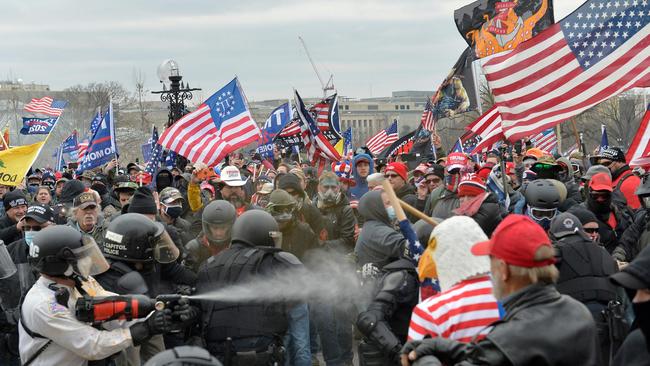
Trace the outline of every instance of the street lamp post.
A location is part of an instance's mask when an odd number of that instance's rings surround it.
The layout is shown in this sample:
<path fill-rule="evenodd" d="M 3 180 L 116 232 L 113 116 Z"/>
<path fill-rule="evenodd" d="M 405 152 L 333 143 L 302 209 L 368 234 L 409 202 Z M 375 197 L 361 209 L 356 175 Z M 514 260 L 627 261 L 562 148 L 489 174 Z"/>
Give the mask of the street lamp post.
<path fill-rule="evenodd" d="M 183 84 L 182 77 L 179 72 L 178 64 L 173 60 L 169 59 L 164 61 L 158 68 L 157 72 L 159 79 L 163 86 L 163 90 L 157 91 L 152 91 L 153 94 L 160 94 L 160 100 L 169 104 L 168 120 L 166 126 L 169 127 L 172 125 L 184 115 L 188 113 L 184 102 L 193 98 L 192 92 L 202 90 L 199 88 L 190 88 L 189 83 Z M 183 157 L 179 155 L 176 162 L 178 167 L 183 171 L 188 161 Z M 169 81 L 169 89 L 165 86 L 167 81 Z"/>

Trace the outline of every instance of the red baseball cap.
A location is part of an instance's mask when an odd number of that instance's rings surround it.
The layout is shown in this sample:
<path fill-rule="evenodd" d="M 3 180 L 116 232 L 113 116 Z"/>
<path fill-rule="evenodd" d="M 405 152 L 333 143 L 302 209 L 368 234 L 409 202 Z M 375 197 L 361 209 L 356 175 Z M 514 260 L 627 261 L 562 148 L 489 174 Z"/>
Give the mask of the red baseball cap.
<path fill-rule="evenodd" d="M 552 248 L 550 240 L 542 227 L 527 217 L 522 215 L 510 214 L 496 228 L 490 240 L 478 243 L 473 246 L 471 250 L 472 254 L 479 256 L 490 255 L 500 259 L 509 264 L 526 268 L 530 268 L 547 266 L 555 263 L 554 257 L 538 261 L 535 260 L 535 255 L 538 249 L 543 246 L 547 246 Z"/>
<path fill-rule="evenodd" d="M 610 176 L 606 173 L 598 173 L 593 175 L 589 183 L 589 188 L 593 191 L 606 191 L 613 192 L 612 184 L 612 180 Z"/>
<path fill-rule="evenodd" d="M 447 171 L 450 171 L 454 169 L 461 169 L 461 170 L 467 167 L 468 161 L 468 160 L 467 156 L 463 153 L 457 152 L 456 152 L 449 154 L 447 157 L 447 163 L 446 167 Z"/>
<path fill-rule="evenodd" d="M 400 176 L 404 181 L 408 180 L 407 176 L 408 172 L 408 170 L 405 164 L 400 162 L 394 162 L 389 164 L 388 164 L 386 168 L 385 169 L 385 173 L 392 172 L 393 172 Z"/>

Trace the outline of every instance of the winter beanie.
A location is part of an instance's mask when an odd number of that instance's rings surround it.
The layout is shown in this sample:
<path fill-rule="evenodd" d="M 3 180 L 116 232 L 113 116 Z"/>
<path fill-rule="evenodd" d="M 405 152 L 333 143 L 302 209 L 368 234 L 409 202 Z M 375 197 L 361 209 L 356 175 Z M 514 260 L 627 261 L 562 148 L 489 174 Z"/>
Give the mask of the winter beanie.
<path fill-rule="evenodd" d="M 464 216 L 455 216 L 445 220 L 435 227 L 431 235 L 436 239 L 436 248 L 433 255 L 436 267 L 441 291 L 446 291 L 460 282 L 474 276 L 490 273 L 490 263 L 487 256 L 474 256 L 471 252 L 471 247 L 478 242 L 487 241 L 487 237 L 479 225 L 471 218 Z"/>
<path fill-rule="evenodd" d="M 3 198 L 3 203 L 5 211 L 18 206 L 23 205 L 27 206 L 28 203 L 24 194 L 21 190 L 17 189 L 6 193 Z"/>
<path fill-rule="evenodd" d="M 128 213 L 153 214 L 155 215 L 157 212 L 157 207 L 151 190 L 147 187 L 140 187 L 136 189 L 136 190 L 130 201 L 128 209 Z"/>
<path fill-rule="evenodd" d="M 279 179 L 277 188 L 285 190 L 290 189 L 301 194 L 304 192 L 300 183 L 300 178 L 293 174 L 285 174 Z"/>
<path fill-rule="evenodd" d="M 85 191 L 84 185 L 81 181 L 74 179 L 67 181 L 64 185 L 62 189 L 61 194 L 59 201 L 61 203 L 72 203 L 74 199 L 79 195 Z"/>

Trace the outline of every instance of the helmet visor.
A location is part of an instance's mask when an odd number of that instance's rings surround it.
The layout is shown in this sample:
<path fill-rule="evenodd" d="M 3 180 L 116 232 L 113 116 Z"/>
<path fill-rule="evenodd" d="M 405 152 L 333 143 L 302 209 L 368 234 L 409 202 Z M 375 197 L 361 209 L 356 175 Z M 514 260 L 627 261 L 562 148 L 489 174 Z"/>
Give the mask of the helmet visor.
<path fill-rule="evenodd" d="M 16 273 L 16 267 L 8 252 L 7 248 L 2 240 L 0 243 L 0 279 L 4 279 L 10 277 Z"/>
<path fill-rule="evenodd" d="M 224 244 L 230 241 L 232 228 L 232 223 L 222 223 L 218 224 L 204 223 L 203 224 L 204 231 L 208 239 L 211 243 L 220 244 Z"/>
<path fill-rule="evenodd" d="M 104 272 L 109 269 L 109 265 L 95 241 L 90 235 L 82 235 L 82 241 L 83 245 L 79 248 L 72 250 L 77 260 L 76 269 L 77 273 L 85 279 L 89 276 L 96 275 Z"/>
<path fill-rule="evenodd" d="M 178 258 L 179 254 L 179 250 L 174 243 L 167 232 L 163 230 L 162 234 L 154 239 L 152 245 L 154 257 L 155 260 L 160 263 L 170 263 L 174 261 Z"/>

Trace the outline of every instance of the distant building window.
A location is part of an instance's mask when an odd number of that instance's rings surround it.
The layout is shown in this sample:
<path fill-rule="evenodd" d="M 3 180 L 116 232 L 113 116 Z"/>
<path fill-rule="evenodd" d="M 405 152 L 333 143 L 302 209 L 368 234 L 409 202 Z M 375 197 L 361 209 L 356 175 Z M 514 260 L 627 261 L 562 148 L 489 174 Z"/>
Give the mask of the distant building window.
<path fill-rule="evenodd" d="M 369 105 L 367 106 L 368 110 L 378 110 L 378 105 Z"/>
<path fill-rule="evenodd" d="M 345 107 L 343 105 L 339 105 L 339 109 L 343 109 Z"/>
<path fill-rule="evenodd" d="M 410 109 L 410 105 L 406 105 L 406 109 L 409 110 Z"/>
<path fill-rule="evenodd" d="M 395 110 L 398 110 L 399 108 L 399 106 L 397 105 L 395 105 Z"/>
<path fill-rule="evenodd" d="M 349 110 L 349 105 L 345 105 L 344 109 L 347 110 Z"/>

